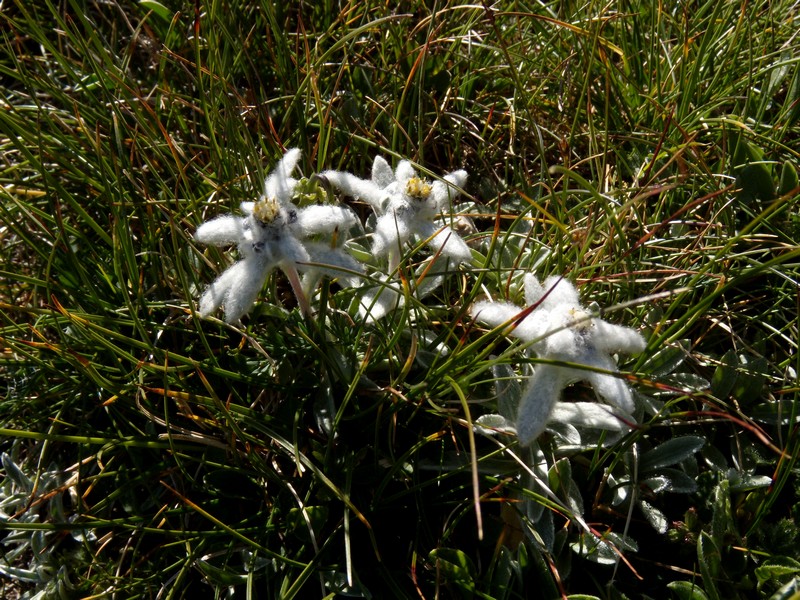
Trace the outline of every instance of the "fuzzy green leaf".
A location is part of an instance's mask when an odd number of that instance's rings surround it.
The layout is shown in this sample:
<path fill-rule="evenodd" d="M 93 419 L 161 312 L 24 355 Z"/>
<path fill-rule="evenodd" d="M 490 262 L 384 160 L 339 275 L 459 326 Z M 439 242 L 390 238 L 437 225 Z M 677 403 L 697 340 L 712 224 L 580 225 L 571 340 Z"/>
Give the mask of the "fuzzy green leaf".
<path fill-rule="evenodd" d="M 31 493 L 33 489 L 33 481 L 25 475 L 8 454 L 4 452 L 0 457 L 2 465 L 6 472 L 6 476 L 13 481 L 16 485 L 27 493 Z"/>
<path fill-rule="evenodd" d="M 713 539 L 721 544 L 727 543 L 728 539 L 736 536 L 736 527 L 733 520 L 730 495 L 730 482 L 726 479 L 722 479 L 714 489 L 712 500 L 712 509 L 711 532 Z"/>
<path fill-rule="evenodd" d="M 755 569 L 755 574 L 757 578 L 759 589 L 767 582 L 771 580 L 779 580 L 782 584 L 788 576 L 796 575 L 800 573 L 800 562 L 790 557 L 774 557 L 769 559 Z"/>
<path fill-rule="evenodd" d="M 660 468 L 656 474 L 641 481 L 642 485 L 646 485 L 653 493 L 667 492 L 688 494 L 697 491 L 697 485 L 694 479 L 682 471 L 670 468 Z"/>
<path fill-rule="evenodd" d="M 697 542 L 697 554 L 700 571 L 703 578 L 704 588 L 706 592 L 711 600 L 719 600 L 721 597 L 716 585 L 716 580 L 720 573 L 721 567 L 721 554 L 719 548 L 712 537 L 705 532 L 701 532 Z"/>
<path fill-rule="evenodd" d="M 742 492 L 769 487 L 773 483 L 773 479 L 771 477 L 764 475 L 745 474 L 735 482 L 732 480 L 729 487 L 730 491 L 735 492 Z"/>
<path fill-rule="evenodd" d="M 648 523 L 659 533 L 662 534 L 666 533 L 668 526 L 668 519 L 664 513 L 645 501 L 639 501 L 639 507 Z"/>

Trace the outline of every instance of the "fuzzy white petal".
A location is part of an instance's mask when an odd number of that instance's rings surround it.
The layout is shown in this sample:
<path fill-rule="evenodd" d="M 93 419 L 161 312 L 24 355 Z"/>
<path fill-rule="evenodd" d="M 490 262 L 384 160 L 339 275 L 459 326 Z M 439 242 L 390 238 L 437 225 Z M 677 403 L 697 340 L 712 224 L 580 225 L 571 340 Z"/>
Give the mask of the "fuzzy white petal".
<path fill-rule="evenodd" d="M 216 246 L 222 246 L 239 243 L 243 238 L 242 218 L 236 217 L 229 215 L 225 215 L 216 218 L 202 224 L 196 231 L 194 236 L 197 241 L 204 244 L 208 244 Z"/>
<path fill-rule="evenodd" d="M 459 263 L 467 262 L 471 262 L 472 257 L 471 250 L 458 234 L 453 231 L 449 226 L 438 227 L 434 224 L 429 222 L 426 222 L 417 224 L 417 232 L 422 238 L 427 240 L 428 246 L 435 252 L 441 251 L 442 254 L 455 260 Z"/>
<path fill-rule="evenodd" d="M 322 233 L 330 233 L 337 229 L 343 232 L 356 223 L 357 219 L 352 211 L 343 207 L 327 205 L 313 205 L 297 211 L 297 220 L 290 225 L 299 237 L 307 237 Z"/>
<path fill-rule="evenodd" d="M 242 260 L 231 266 L 210 285 L 201 297 L 199 311 L 202 317 L 210 315 L 222 305 L 225 311 L 225 320 L 230 323 L 238 321 L 250 308 L 255 301 L 271 266 L 266 262 L 255 260 Z"/>
<path fill-rule="evenodd" d="M 498 302 L 480 301 L 473 305 L 471 312 L 474 318 L 494 328 L 506 323 L 513 326 L 513 321 L 519 317 L 523 309 L 514 304 L 506 302 Z M 529 315 L 508 331 L 507 335 L 527 341 L 532 341 L 541 337 L 544 332 L 536 319 Z"/>
<path fill-rule="evenodd" d="M 395 181 L 395 177 L 390 166 L 387 161 L 380 156 L 376 156 L 373 163 L 371 179 L 374 184 L 380 188 L 385 188 Z"/>
<path fill-rule="evenodd" d="M 293 236 L 289 235 L 284 235 L 277 243 L 275 255 L 279 262 L 292 264 L 310 262 L 310 256 L 303 243 Z"/>
<path fill-rule="evenodd" d="M 631 419 L 627 414 L 622 418 L 613 413 L 608 406 L 589 402 L 557 402 L 551 414 L 551 421 L 556 422 L 569 423 L 575 426 L 612 431 L 626 431 L 630 428 L 625 421 Z"/>
<path fill-rule="evenodd" d="M 527 273 L 524 278 L 524 292 L 526 305 L 531 306 L 539 302 L 544 295 L 545 291 L 546 291 L 536 277 L 531 273 Z"/>
<path fill-rule="evenodd" d="M 578 359 L 582 352 L 585 341 L 571 329 L 567 328 L 554 331 L 553 333 L 548 334 L 544 341 L 544 352 L 547 358 L 562 360 L 569 362 L 580 362 Z M 530 318 L 536 318 L 535 310 Z"/>
<path fill-rule="evenodd" d="M 407 182 L 412 178 L 416 177 L 417 173 L 409 160 L 403 160 L 398 165 L 395 171 L 395 178 L 403 191 Z"/>
<path fill-rule="evenodd" d="M 402 306 L 404 301 L 404 297 L 394 289 L 389 287 L 381 286 L 377 290 L 366 293 L 360 300 L 359 315 L 368 323 L 372 323 L 381 319 L 390 312 Z"/>
<path fill-rule="evenodd" d="M 595 338 L 595 344 L 598 350 L 608 352 L 623 352 L 629 354 L 638 354 L 645 350 L 647 344 L 643 336 L 637 331 L 633 329 L 598 320 L 595 320 L 596 333 Z"/>
<path fill-rule="evenodd" d="M 301 157 L 301 151 L 296 148 L 288 150 L 265 181 L 265 193 L 267 197 L 274 198 L 281 202 L 291 201 L 292 191 L 296 182 L 291 175 Z"/>
<path fill-rule="evenodd" d="M 467 172 L 463 170 L 458 170 L 444 176 L 443 180 L 437 180 L 432 185 L 432 193 L 438 210 L 444 212 L 449 212 L 453 201 L 457 198 L 460 193 L 460 188 L 463 188 L 467 180 Z"/>
<path fill-rule="evenodd" d="M 509 323 L 519 315 L 522 310 L 517 305 L 507 302 L 481 301 L 474 303 L 470 312 L 474 318 L 488 325 L 493 328 L 497 327 L 505 323 Z"/>
<path fill-rule="evenodd" d="M 329 183 L 343 194 L 366 202 L 370 204 L 374 210 L 381 211 L 387 194 L 382 188 L 374 182 L 359 178 L 349 173 L 330 170 L 321 174 Z"/>
<path fill-rule="evenodd" d="M 576 289 L 572 283 L 565 279 L 559 276 L 550 276 L 544 282 L 542 287 L 546 296 L 543 303 L 546 308 L 561 306 L 572 307 L 578 308 L 580 306 L 579 297 Z"/>
<path fill-rule="evenodd" d="M 587 372 L 586 378 L 591 384 L 598 396 L 607 403 L 620 409 L 629 414 L 634 412 L 635 407 L 631 391 L 623 379 L 609 374 L 594 372 Z"/>
<path fill-rule="evenodd" d="M 530 443 L 541 431 L 541 418 L 559 398 L 564 387 L 575 381 L 587 381 L 601 400 L 615 408 L 623 421 L 629 421 L 635 408 L 633 395 L 625 379 L 616 375 L 618 371 L 612 352 L 639 353 L 646 347 L 645 339 L 635 330 L 608 323 L 598 318 L 590 318 L 580 304 L 577 291 L 573 284 L 559 277 L 550 277 L 541 285 L 533 275 L 527 274 L 524 280 L 526 301 L 533 310 L 509 335 L 532 341 L 541 338 L 532 348 L 541 359 L 572 363 L 576 366 L 562 366 L 554 364 L 542 364 L 537 367 L 520 404 L 517 420 L 518 435 L 522 444 Z M 560 407 L 553 411 L 552 418 L 560 421 L 567 417 L 582 419 L 585 424 L 599 428 L 620 430 L 625 428 L 605 415 L 610 413 L 609 409 L 598 405 L 579 406 L 571 408 Z M 473 307 L 472 313 L 477 320 L 497 326 L 516 318 L 522 309 L 511 304 L 480 302 Z M 529 323 L 529 330 L 521 329 Z"/>
<path fill-rule="evenodd" d="M 404 214 L 399 214 L 394 211 L 391 211 L 377 218 L 373 240 L 373 245 L 372 249 L 373 253 L 379 256 L 387 253 L 391 251 L 401 251 L 403 244 L 408 240 L 411 235 L 411 231 L 407 219 L 403 218 Z"/>
<path fill-rule="evenodd" d="M 364 273 L 363 265 L 340 248 L 331 248 L 328 244 L 318 243 L 307 243 L 306 247 L 310 256 L 310 262 L 315 263 L 314 267 L 306 268 L 307 271 L 314 270 L 333 278 L 337 278 L 340 284 L 349 287 L 357 286 L 361 279 L 359 275 Z"/>
<path fill-rule="evenodd" d="M 554 405 L 560 398 L 564 385 L 564 374 L 563 370 L 555 366 L 543 364 L 538 366 L 530 379 L 521 399 L 516 420 L 518 438 L 521 445 L 526 446 L 530 444 L 541 434 L 550 418 Z"/>

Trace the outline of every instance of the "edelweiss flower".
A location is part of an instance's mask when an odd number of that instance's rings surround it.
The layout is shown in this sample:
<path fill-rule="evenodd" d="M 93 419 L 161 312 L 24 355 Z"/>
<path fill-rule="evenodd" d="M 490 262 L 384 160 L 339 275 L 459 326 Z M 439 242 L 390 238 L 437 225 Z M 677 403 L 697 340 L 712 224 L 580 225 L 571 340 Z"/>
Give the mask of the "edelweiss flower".
<path fill-rule="evenodd" d="M 195 233 L 195 239 L 201 243 L 222 246 L 236 244 L 242 258 L 224 272 L 209 286 L 200 299 L 199 312 L 204 318 L 224 305 L 226 322 L 235 322 L 250 309 L 271 270 L 277 266 L 287 275 L 302 311 L 309 314 L 310 306 L 297 272 L 298 267 L 310 272 L 310 280 L 320 268 L 350 285 L 355 283 L 355 278 L 336 270 L 341 268 L 359 272 L 362 268 L 353 258 L 329 244 L 311 241 L 307 238 L 318 234 L 347 229 L 357 221 L 351 210 L 335 206 L 317 205 L 299 208 L 292 201 L 294 188 L 297 182 L 290 176 L 300 158 L 300 149 L 292 149 L 287 152 L 266 180 L 263 194 L 257 202 L 242 202 L 241 207 L 244 217 L 227 215 L 216 218 L 200 226 Z M 308 263 L 331 265 L 329 269 Z"/>
<path fill-rule="evenodd" d="M 548 278 L 542 286 L 532 274 L 525 277 L 525 298 L 528 305 L 535 308 L 520 318 L 521 308 L 511 303 L 482 301 L 475 304 L 471 312 L 475 318 L 494 327 L 506 324 L 513 327 L 507 334 L 532 343 L 531 348 L 541 359 L 583 365 L 588 369 L 543 363 L 537 365 L 520 400 L 516 420 L 517 435 L 521 444 L 528 445 L 538 437 L 554 414 L 554 410 L 564 388 L 573 382 L 584 380 L 590 383 L 600 398 L 619 410 L 623 419 L 629 419 L 634 409 L 632 394 L 624 380 L 611 374 L 619 372 L 611 353 L 620 352 L 635 354 L 644 350 L 646 343 L 642 335 L 632 329 L 608 323 L 598 318 L 593 318 L 581 307 L 576 289 L 572 284 L 558 277 Z M 559 415 L 575 416 L 582 412 L 601 423 L 603 418 L 595 411 L 587 411 L 585 406 L 569 408 L 569 403 L 557 407 Z"/>
<path fill-rule="evenodd" d="M 458 189 L 466 184 L 467 174 L 464 170 L 455 171 L 432 183 L 419 177 L 409 161 L 401 161 L 393 173 L 388 163 L 381 157 L 376 157 L 373 164 L 371 180 L 364 180 L 345 172 L 327 171 L 322 174 L 334 186 L 345 194 L 368 202 L 378 215 L 374 236 L 373 251 L 378 256 L 389 254 L 389 272 L 394 271 L 400 262 L 402 247 L 412 237 L 425 241 L 431 249 L 460 263 L 471 261 L 471 252 L 462 238 L 445 223 L 436 221 L 437 215 L 449 212 L 451 201 L 459 194 Z"/>

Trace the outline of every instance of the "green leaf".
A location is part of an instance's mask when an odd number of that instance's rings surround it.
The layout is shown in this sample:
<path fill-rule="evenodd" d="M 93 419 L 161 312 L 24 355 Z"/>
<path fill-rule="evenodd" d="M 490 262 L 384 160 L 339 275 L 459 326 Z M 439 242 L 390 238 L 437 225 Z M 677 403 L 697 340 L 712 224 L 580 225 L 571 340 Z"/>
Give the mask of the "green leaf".
<path fill-rule="evenodd" d="M 784 399 L 782 400 L 772 401 L 760 403 L 749 410 L 749 416 L 756 421 L 773 425 L 786 425 L 800 423 L 800 402 L 793 399 Z"/>
<path fill-rule="evenodd" d="M 639 501 L 639 507 L 648 523 L 659 533 L 664 534 L 668 528 L 668 520 L 665 514 L 645 501 Z"/>
<path fill-rule="evenodd" d="M 760 356 L 752 358 L 750 358 L 745 355 L 739 355 L 740 365 L 739 374 L 735 385 L 731 393 L 739 402 L 741 405 L 746 406 L 761 396 L 762 389 L 767 378 L 769 364 L 766 358 Z"/>
<path fill-rule="evenodd" d="M 513 589 L 514 576 L 519 573 L 519 565 L 514 559 L 510 550 L 502 545 L 497 552 L 491 572 L 490 588 L 492 597 L 498 600 L 502 600 L 509 597 Z"/>
<path fill-rule="evenodd" d="M 742 167 L 750 163 L 764 160 L 764 154 L 759 148 L 749 143 L 738 128 L 733 128 L 728 131 L 728 141 L 729 147 L 732 151 L 730 157 L 730 165 L 734 172 L 737 168 Z"/>
<path fill-rule="evenodd" d="M 782 585 L 787 577 L 793 575 L 800 573 L 800 562 L 789 557 L 784 556 L 782 557 L 773 557 L 764 562 L 763 564 L 755 569 L 759 589 L 767 582 L 773 580 L 779 580 Z"/>
<path fill-rule="evenodd" d="M 151 11 L 162 19 L 168 23 L 172 21 L 174 13 L 165 6 L 156 0 L 139 0 L 139 4 L 146 9 Z"/>
<path fill-rule="evenodd" d="M 439 572 L 448 582 L 456 584 L 463 589 L 471 592 L 475 592 L 475 568 L 472 562 L 469 558 L 463 551 L 452 548 L 439 548 L 431 551 L 429 555 L 430 561 L 435 564 L 436 568 Z"/>
<path fill-rule="evenodd" d="M 709 389 L 710 385 L 709 381 L 701 376 L 693 373 L 677 372 L 679 373 L 673 373 L 662 378 L 662 382 L 673 387 L 684 390 L 688 393 L 701 391 Z"/>
<path fill-rule="evenodd" d="M 6 477 L 10 478 L 16 485 L 27 493 L 31 493 L 33 489 L 33 481 L 26 476 L 7 453 L 3 452 L 0 456 L 2 465 L 6 472 Z"/>
<path fill-rule="evenodd" d="M 653 354 L 642 366 L 641 371 L 655 377 L 660 377 L 672 373 L 689 355 L 691 344 L 690 340 L 685 339 L 677 342 L 676 344 L 665 347 Z"/>
<path fill-rule="evenodd" d="M 785 161 L 782 166 L 778 190 L 778 195 L 782 196 L 788 194 L 800 186 L 800 180 L 797 171 L 792 163 L 788 161 Z"/>
<path fill-rule="evenodd" d="M 584 509 L 583 502 L 579 489 L 572 477 L 571 463 L 566 457 L 557 461 L 548 471 L 548 479 L 550 487 L 558 496 L 566 500 L 571 510 L 577 514 L 582 514 Z"/>
<path fill-rule="evenodd" d="M 720 600 L 720 595 L 716 585 L 716 580 L 719 575 L 721 567 L 721 554 L 719 548 L 712 537 L 705 532 L 701 532 L 697 542 L 697 550 L 698 562 L 704 585 L 706 592 L 711 600 Z"/>
<path fill-rule="evenodd" d="M 711 380 L 711 388 L 712 392 L 717 398 L 724 399 L 728 397 L 736 382 L 738 375 L 737 367 L 739 366 L 739 361 L 736 352 L 731 349 L 726 352 L 720 359 L 720 363 L 717 367 Z"/>
<path fill-rule="evenodd" d="M 776 593 L 771 596 L 769 600 L 800 600 L 800 578 L 796 577 L 790 581 L 779 589 Z"/>
<path fill-rule="evenodd" d="M 770 165 L 765 162 L 764 152 L 759 148 L 749 143 L 739 131 L 730 131 L 729 136 L 730 145 L 734 150 L 731 159 L 731 166 L 733 173 L 736 177 L 736 187 L 739 188 L 738 197 L 741 202 L 749 204 L 756 200 L 768 201 L 775 197 L 775 186 Z"/>
<path fill-rule="evenodd" d="M 664 467 L 660 469 L 652 476 L 642 480 L 642 485 L 646 485 L 653 493 L 667 492 L 688 494 L 697 491 L 697 484 L 693 478 L 684 472 L 677 469 Z"/>
<path fill-rule="evenodd" d="M 635 552 L 638 551 L 638 546 L 633 539 L 626 537 L 625 538 L 615 533 L 609 533 L 600 538 L 588 533 L 582 533 L 579 540 L 570 544 L 573 551 L 587 560 L 600 564 L 608 565 L 612 565 L 617 563 L 619 559 L 619 552 L 631 551 Z"/>
<path fill-rule="evenodd" d="M 733 520 L 729 488 L 731 483 L 726 479 L 722 479 L 714 489 L 713 493 L 712 504 L 711 534 L 715 540 L 724 545 L 729 537 L 736 537 L 736 528 Z"/>
<path fill-rule="evenodd" d="M 673 581 L 667 584 L 667 588 L 670 589 L 678 600 L 709 600 L 709 596 L 696 583 L 687 581 Z"/>
<path fill-rule="evenodd" d="M 499 433 L 512 431 L 514 425 L 501 415 L 492 413 L 488 414 L 482 415 L 475 420 L 475 429 L 480 433 L 491 436 L 496 435 Z"/>
<path fill-rule="evenodd" d="M 773 481 L 771 477 L 764 475 L 744 474 L 734 482 L 732 479 L 729 488 L 731 492 L 741 492 L 764 488 L 772 485 Z"/>
<path fill-rule="evenodd" d="M 761 100 L 759 110 L 760 113 L 765 112 L 774 99 L 790 71 L 792 64 L 792 55 L 790 51 L 786 50 L 781 53 L 778 61 L 772 67 L 766 84 L 761 91 Z"/>
<path fill-rule="evenodd" d="M 703 438 L 696 436 L 684 436 L 669 440 L 644 454 L 641 458 L 639 468 L 641 473 L 645 473 L 656 470 L 663 467 L 674 465 L 691 456 L 698 451 L 704 446 L 705 442 Z"/>
<path fill-rule="evenodd" d="M 329 510 L 327 506 L 307 506 L 302 509 L 296 507 L 289 510 L 287 516 L 287 528 L 291 530 L 300 538 L 304 540 L 310 540 L 309 522 L 315 536 L 319 536 L 322 529 L 327 521 Z"/>
<path fill-rule="evenodd" d="M 721 472 L 726 472 L 729 467 L 728 461 L 724 455 L 719 449 L 712 445 L 705 445 L 702 450 L 701 453 L 707 465 L 716 471 Z"/>
<path fill-rule="evenodd" d="M 773 180 L 772 171 L 769 164 L 764 162 L 758 162 L 749 164 L 738 171 L 736 182 L 736 187 L 739 188 L 738 199 L 747 205 L 755 200 L 768 201 L 775 199 L 775 185 Z"/>
<path fill-rule="evenodd" d="M 571 466 L 569 459 L 564 458 L 557 461 L 548 471 L 548 482 L 551 490 L 556 491 L 563 489 L 568 489 L 570 481 L 572 481 Z"/>

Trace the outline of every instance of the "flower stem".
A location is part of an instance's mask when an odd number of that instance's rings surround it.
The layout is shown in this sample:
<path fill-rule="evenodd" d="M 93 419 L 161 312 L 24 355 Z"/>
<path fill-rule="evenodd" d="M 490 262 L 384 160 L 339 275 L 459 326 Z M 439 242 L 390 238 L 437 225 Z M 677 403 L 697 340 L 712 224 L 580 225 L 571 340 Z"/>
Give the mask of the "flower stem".
<path fill-rule="evenodd" d="M 311 308 L 306 294 L 303 289 L 297 270 L 294 264 L 285 264 L 281 266 L 288 279 L 297 300 L 302 313 L 307 316 L 311 316 Z"/>

